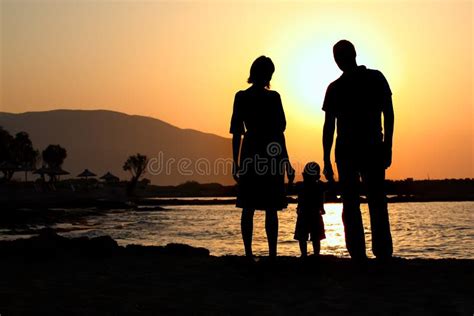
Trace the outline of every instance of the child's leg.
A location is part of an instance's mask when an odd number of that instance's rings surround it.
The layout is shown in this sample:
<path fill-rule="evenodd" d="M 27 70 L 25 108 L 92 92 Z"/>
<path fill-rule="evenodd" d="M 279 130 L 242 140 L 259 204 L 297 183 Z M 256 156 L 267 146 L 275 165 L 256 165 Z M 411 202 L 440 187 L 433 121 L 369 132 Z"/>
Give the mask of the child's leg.
<path fill-rule="evenodd" d="M 319 255 L 320 253 L 320 240 L 314 240 L 312 241 L 313 247 L 314 255 Z"/>
<path fill-rule="evenodd" d="M 305 240 L 299 240 L 299 245 L 301 253 L 302 258 L 307 256 L 307 241 Z"/>

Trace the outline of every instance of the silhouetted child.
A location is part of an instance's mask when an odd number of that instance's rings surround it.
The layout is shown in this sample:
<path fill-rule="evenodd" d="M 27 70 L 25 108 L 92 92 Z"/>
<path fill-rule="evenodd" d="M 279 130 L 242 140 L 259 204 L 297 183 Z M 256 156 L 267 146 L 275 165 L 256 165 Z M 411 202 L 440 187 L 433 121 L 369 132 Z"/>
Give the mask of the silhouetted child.
<path fill-rule="evenodd" d="M 303 176 L 303 182 L 297 189 L 298 195 L 297 218 L 294 238 L 299 241 L 302 258 L 307 256 L 307 241 L 311 239 L 315 255 L 319 255 L 320 251 L 320 240 L 326 238 L 322 215 L 325 214 L 324 207 L 324 184 L 320 180 L 320 166 L 315 162 L 309 162 L 306 165 L 302 174 Z"/>

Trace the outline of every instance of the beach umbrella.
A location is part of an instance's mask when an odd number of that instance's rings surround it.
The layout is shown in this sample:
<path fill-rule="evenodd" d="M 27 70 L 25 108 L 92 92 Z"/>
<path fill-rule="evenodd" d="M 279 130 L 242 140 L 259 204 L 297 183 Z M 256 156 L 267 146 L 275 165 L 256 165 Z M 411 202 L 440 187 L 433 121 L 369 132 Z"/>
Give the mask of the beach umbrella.
<path fill-rule="evenodd" d="M 109 172 L 108 172 L 101 177 L 99 178 L 104 180 L 105 180 L 105 181 L 110 183 L 111 182 L 118 182 L 119 180 L 119 178 L 111 173 Z"/>
<path fill-rule="evenodd" d="M 56 175 L 66 175 L 71 174 L 67 171 L 66 171 L 63 169 L 59 167 L 55 168 L 54 168 L 50 170 L 50 173 Z"/>
<path fill-rule="evenodd" d="M 44 166 L 34 171 L 33 173 L 36 174 L 45 175 L 43 174 L 52 175 L 66 175 L 70 174 L 69 172 L 59 167 L 51 168 L 49 168 Z"/>
<path fill-rule="evenodd" d="M 87 181 L 88 177 L 96 177 L 97 175 L 87 169 L 86 168 L 83 172 L 76 176 L 78 177 L 85 178 Z"/>
<path fill-rule="evenodd" d="M 58 180 L 59 180 L 59 176 L 63 175 L 67 175 L 70 174 L 69 172 L 64 170 L 60 167 L 56 167 L 54 168 L 50 168 L 48 172 L 49 176 L 50 175 L 58 176 Z"/>

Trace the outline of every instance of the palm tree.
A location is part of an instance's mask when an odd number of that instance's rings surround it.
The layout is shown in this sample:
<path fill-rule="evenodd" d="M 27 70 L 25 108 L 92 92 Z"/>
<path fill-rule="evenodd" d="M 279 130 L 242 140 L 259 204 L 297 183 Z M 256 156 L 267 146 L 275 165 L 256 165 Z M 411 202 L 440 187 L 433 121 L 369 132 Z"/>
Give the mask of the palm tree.
<path fill-rule="evenodd" d="M 4 179 L 7 181 L 11 179 L 16 171 L 25 171 L 25 181 L 27 181 L 27 172 L 35 169 L 37 161 L 39 156 L 39 152 L 33 148 L 33 145 L 27 132 L 20 132 L 15 135 L 15 137 L 11 136 L 9 132 L 0 127 L 0 168 L 4 175 Z"/>
<path fill-rule="evenodd" d="M 3 174 L 3 180 L 7 181 L 10 180 L 13 175 L 11 168 L 7 168 L 7 165 L 12 165 L 11 161 L 12 157 L 11 147 L 13 142 L 13 138 L 8 131 L 4 129 L 0 125 L 0 167 Z"/>
<path fill-rule="evenodd" d="M 127 191 L 129 195 L 133 195 L 133 193 L 139 180 L 146 172 L 146 168 L 148 164 L 148 160 L 147 156 L 138 153 L 135 155 L 129 156 L 125 162 L 123 166 L 123 171 L 129 171 L 132 176 L 130 182 L 128 186 Z"/>
<path fill-rule="evenodd" d="M 16 134 L 16 135 L 12 143 L 12 152 L 14 159 L 15 163 L 18 165 L 18 169 L 25 172 L 25 183 L 27 180 L 27 175 L 28 171 L 36 170 L 36 165 L 39 156 L 39 152 L 33 148 L 32 142 L 29 137 L 28 133 L 24 132 L 20 132 Z"/>
<path fill-rule="evenodd" d="M 62 164 L 67 156 L 67 152 L 65 148 L 64 148 L 59 145 L 49 145 L 42 153 L 43 162 L 45 163 L 51 172 L 49 175 L 50 177 L 50 181 L 54 181 L 59 173 L 56 171 L 61 171 Z"/>

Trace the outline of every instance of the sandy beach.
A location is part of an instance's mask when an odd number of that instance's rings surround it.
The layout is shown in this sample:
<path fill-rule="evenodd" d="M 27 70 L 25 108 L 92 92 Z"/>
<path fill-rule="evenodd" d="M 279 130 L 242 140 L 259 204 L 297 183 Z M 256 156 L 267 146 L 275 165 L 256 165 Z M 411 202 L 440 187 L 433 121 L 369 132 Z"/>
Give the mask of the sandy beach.
<path fill-rule="evenodd" d="M 212 257 L 205 248 L 194 248 L 184 245 L 169 245 L 164 247 L 118 246 L 114 240 L 108 237 L 67 239 L 56 235 L 50 231 L 45 231 L 37 237 L 25 240 L 0 242 L 0 251 L 3 255 L 0 265 L 0 315 L 37 314 L 101 315 L 124 314 L 212 314 L 222 315 L 262 314 L 385 315 L 472 315 L 474 308 L 472 285 L 474 281 L 474 260 L 409 260 L 396 258 L 391 264 L 382 264 L 370 260 L 367 266 L 356 266 L 348 259 L 324 256 L 317 260 L 302 261 L 295 257 L 281 257 L 275 262 L 269 262 L 262 257 L 256 264 L 248 263 L 244 258 L 235 256 Z"/>

